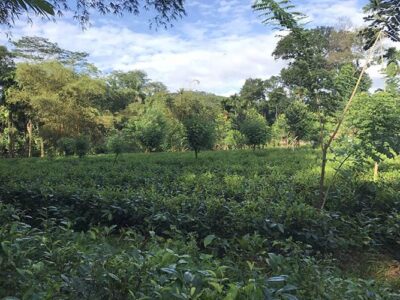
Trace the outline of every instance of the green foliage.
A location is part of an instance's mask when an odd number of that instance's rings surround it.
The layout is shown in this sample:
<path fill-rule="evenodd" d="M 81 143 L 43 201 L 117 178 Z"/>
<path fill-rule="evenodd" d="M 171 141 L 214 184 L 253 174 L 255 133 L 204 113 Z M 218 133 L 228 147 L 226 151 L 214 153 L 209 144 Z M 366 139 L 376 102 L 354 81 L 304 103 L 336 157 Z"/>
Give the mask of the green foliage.
<path fill-rule="evenodd" d="M 286 110 L 285 115 L 287 123 L 288 128 L 291 134 L 297 141 L 309 138 L 312 134 L 315 129 L 313 121 L 314 121 L 314 116 L 309 110 L 306 104 L 298 101 L 294 101 Z"/>
<path fill-rule="evenodd" d="M 364 155 L 371 157 L 376 161 L 382 160 L 382 156 L 389 158 L 393 158 L 400 153 L 400 107 L 399 98 L 389 93 L 379 92 L 372 95 L 364 94 L 360 95 L 356 100 L 349 119 L 350 126 L 354 133 L 354 137 L 357 139 L 356 146 Z"/>
<path fill-rule="evenodd" d="M 13 52 L 14 56 L 25 61 L 30 62 L 41 62 L 46 61 L 55 60 L 67 66 L 75 67 L 80 69 L 88 67 L 87 58 L 89 54 L 84 52 L 76 52 L 67 50 L 60 48 L 58 44 L 49 41 L 48 39 L 40 37 L 33 37 L 25 36 L 13 42 L 14 48 Z"/>
<path fill-rule="evenodd" d="M 254 149 L 259 145 L 264 145 L 270 137 L 269 129 L 264 118 L 259 114 L 255 111 L 249 111 L 246 115 L 244 121 L 240 125 L 240 131 L 246 138 L 246 143 Z"/>
<path fill-rule="evenodd" d="M 138 139 L 143 146 L 147 151 L 158 151 L 163 143 L 166 137 L 167 131 L 166 125 L 166 121 L 164 117 L 160 112 L 156 111 L 148 111 L 137 121 L 135 122 L 136 132 Z"/>
<path fill-rule="evenodd" d="M 13 60 L 13 55 L 9 52 L 7 48 L 3 46 L 0 46 L 0 86 L 1 88 L 0 103 L 4 103 L 4 95 L 5 89 L 12 85 L 14 83 L 13 80 L 13 75 L 15 68 L 15 64 Z"/>
<path fill-rule="evenodd" d="M 90 149 L 90 141 L 88 137 L 86 136 L 79 136 L 75 141 L 75 150 L 77 155 L 81 158 L 88 154 L 88 153 Z"/>
<path fill-rule="evenodd" d="M 280 114 L 274 123 L 271 127 L 271 136 L 274 143 L 280 144 L 283 138 L 288 138 L 289 131 L 289 127 L 286 118 L 284 114 Z"/>
<path fill-rule="evenodd" d="M 399 33 L 400 25 L 398 18 L 399 9 L 398 0 L 370 0 L 368 4 L 365 6 L 364 11 L 367 13 L 364 19 L 369 25 L 363 30 L 362 30 L 361 34 L 365 40 L 365 44 L 364 49 L 370 49 L 374 43 L 380 33 L 383 33 L 394 42 L 400 42 L 400 37 Z"/>
<path fill-rule="evenodd" d="M 95 2 L 87 0 L 75 1 L 67 2 L 63 0 L 55 0 L 51 1 L 41 0 L 12 0 L 0 3 L 0 24 L 13 27 L 15 20 L 24 14 L 31 18 L 35 15 L 39 15 L 45 17 L 50 17 L 61 16 L 67 13 L 71 13 L 82 26 L 86 26 L 89 22 L 91 14 L 94 11 L 103 14 L 121 15 L 125 13 L 134 14 L 138 14 L 142 9 L 151 10 L 155 13 L 155 17 L 151 20 L 150 24 L 167 27 L 173 21 L 185 15 L 184 5 L 184 1 L 180 0 L 167 1 L 157 0 L 156 1 L 146 0 L 141 1 L 135 0 L 127 0 L 122 5 L 117 1 L 112 1 L 96 0 Z"/>
<path fill-rule="evenodd" d="M 331 211 L 320 212 L 311 205 L 315 197 L 316 175 L 315 160 L 318 152 L 305 149 L 297 150 L 274 149 L 263 152 L 235 151 L 231 152 L 207 152 L 196 162 L 190 154 L 162 153 L 153 155 L 135 154 L 122 157 L 123 163 L 113 166 L 113 156 L 98 156 L 78 162 L 73 158 L 53 160 L 0 160 L 0 276 L 0 297 L 29 297 L 67 299 L 74 298 L 123 299 L 148 297 L 154 299 L 239 299 L 384 299 L 398 300 L 399 294 L 385 282 L 371 280 L 372 276 L 364 273 L 350 275 L 342 272 L 337 261 L 349 254 L 382 249 L 397 249 L 396 242 L 400 237 L 398 228 L 399 186 L 398 160 L 382 167 L 382 181 L 378 184 L 366 182 L 362 173 L 339 181 L 336 200 L 329 203 Z"/>
<path fill-rule="evenodd" d="M 187 139 L 189 146 L 195 151 L 195 155 L 197 159 L 197 157 L 200 150 L 212 149 L 215 141 L 215 125 L 212 121 L 208 120 L 200 115 L 198 116 L 193 116 L 186 119 L 183 122 L 186 131 Z"/>
<path fill-rule="evenodd" d="M 137 102 L 141 103 L 144 102 L 145 95 L 144 90 L 145 85 L 149 82 L 149 80 L 146 73 L 142 71 L 128 71 L 130 72 L 113 71 L 107 78 L 107 85 L 109 89 L 109 93 L 108 97 L 113 101 L 109 101 L 107 109 L 114 111 L 118 111 L 126 108 L 129 104 Z"/>
<path fill-rule="evenodd" d="M 173 118 L 168 118 L 170 119 L 167 119 L 168 124 L 167 127 L 167 134 L 163 148 L 165 149 L 163 150 L 174 151 L 184 151 L 188 149 L 189 147 L 187 143 L 187 138 L 185 126 L 179 121 Z"/>
<path fill-rule="evenodd" d="M 246 137 L 238 130 L 233 129 L 228 131 L 224 140 L 224 144 L 229 148 L 227 149 L 243 149 L 246 144 Z"/>
<path fill-rule="evenodd" d="M 261 12 L 261 16 L 264 18 L 263 23 L 267 24 L 271 24 L 281 29 L 296 30 L 300 28 L 298 21 L 304 16 L 300 13 L 291 11 L 294 7 L 289 0 L 282 0 L 278 1 L 270 0 L 257 0 L 253 6 L 253 10 Z"/>
<path fill-rule="evenodd" d="M 127 138 L 120 132 L 118 132 L 108 137 L 107 142 L 107 148 L 109 152 L 113 153 L 117 156 L 121 154 L 126 151 L 128 147 L 125 139 Z"/>
<path fill-rule="evenodd" d="M 40 15 L 46 17 L 54 16 L 55 14 L 54 6 L 48 1 L 44 0 L 11 0 L 0 4 L 0 24 L 12 26 L 16 18 L 23 13 L 27 13 L 31 11 L 35 14 Z"/>
<path fill-rule="evenodd" d="M 57 141 L 64 137 L 77 137 L 82 134 L 90 135 L 93 140 L 101 133 L 101 126 L 98 121 L 99 112 L 96 108 L 92 106 L 96 100 L 102 97 L 102 93 L 105 93 L 105 87 L 96 80 L 83 75 L 81 76 L 57 62 L 45 62 L 36 64 L 19 64 L 17 68 L 15 78 L 17 85 L 9 89 L 6 101 L 13 105 L 18 105 L 24 107 L 25 122 L 31 121 L 37 129 L 39 135 L 46 140 L 46 144 L 52 146 L 56 146 Z"/>
<path fill-rule="evenodd" d="M 76 146 L 76 141 L 72 138 L 61 138 L 58 142 L 58 147 L 59 149 L 65 156 L 69 156 L 74 155 Z"/>
<path fill-rule="evenodd" d="M 265 84 L 263 80 L 259 79 L 254 79 L 250 78 L 245 80 L 245 82 L 243 86 L 240 91 L 240 96 L 244 102 L 246 108 L 247 107 L 251 107 L 251 106 L 260 102 L 265 101 Z"/>
<path fill-rule="evenodd" d="M 356 84 L 358 76 L 359 78 L 359 73 L 356 68 L 353 64 L 344 64 L 340 69 L 338 74 L 334 80 L 334 84 L 338 95 L 342 100 L 347 102 L 350 98 L 352 91 L 351 87 L 354 87 Z M 364 76 L 360 84 L 359 92 L 365 92 L 370 89 L 372 84 L 372 80 L 368 77 Z"/>

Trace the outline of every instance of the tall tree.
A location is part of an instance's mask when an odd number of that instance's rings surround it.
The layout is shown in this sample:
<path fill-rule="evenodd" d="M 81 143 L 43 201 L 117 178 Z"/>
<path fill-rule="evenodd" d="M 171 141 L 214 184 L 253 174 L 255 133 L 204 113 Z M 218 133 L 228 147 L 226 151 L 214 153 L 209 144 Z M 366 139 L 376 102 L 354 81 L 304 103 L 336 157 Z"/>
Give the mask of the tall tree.
<path fill-rule="evenodd" d="M 3 133 L 7 132 L 7 145 L 6 147 L 10 156 L 13 157 L 14 155 L 14 139 L 15 127 L 13 123 L 14 118 L 13 113 L 13 108 L 5 102 L 5 97 L 7 89 L 14 84 L 14 77 L 15 65 L 12 53 L 10 53 L 6 47 L 0 45 L 0 105 L 1 113 L 2 117 L 0 121 L 0 131 L 3 135 Z"/>
<path fill-rule="evenodd" d="M 78 52 L 67 50 L 62 48 L 56 43 L 52 42 L 45 38 L 41 37 L 33 37 L 25 36 L 13 42 L 12 43 L 14 47 L 13 52 L 14 56 L 26 62 L 33 63 L 41 62 L 51 60 L 55 60 L 65 65 L 73 67 L 78 70 L 84 70 L 91 67 L 87 60 L 89 54 L 85 52 Z"/>
<path fill-rule="evenodd" d="M 31 151 L 34 130 L 39 138 L 41 151 L 41 155 L 44 156 L 44 147 L 46 143 L 51 146 L 55 146 L 60 138 L 65 137 L 77 137 L 83 134 L 94 136 L 99 125 L 96 117 L 100 116 L 98 110 L 93 106 L 99 97 L 105 97 L 105 85 L 100 83 L 95 79 L 79 74 L 57 62 L 48 62 L 33 64 L 23 63 L 18 65 L 15 78 L 17 86 L 10 88 L 7 97 L 7 102 L 25 106 L 25 112 L 28 117 L 26 124 L 26 131 L 28 136 L 29 146 L 29 155 L 33 152 Z"/>
<path fill-rule="evenodd" d="M 261 110 L 266 117 L 270 124 L 273 124 L 278 118 L 278 117 L 291 102 L 283 81 L 281 77 L 277 76 L 273 76 L 265 81 L 266 100 L 266 107 Z"/>
<path fill-rule="evenodd" d="M 255 79 L 251 78 L 245 80 L 245 82 L 240 91 L 240 96 L 246 107 L 253 107 L 257 106 L 260 102 L 265 101 L 265 84 L 263 80 L 258 78 Z"/>
<path fill-rule="evenodd" d="M 108 109 L 114 112 L 122 110 L 126 108 L 129 104 L 137 102 L 140 103 L 144 103 L 146 96 L 146 92 L 145 88 L 149 81 L 146 73 L 142 71 L 138 70 L 125 72 L 119 71 L 115 71 L 110 74 L 106 79 L 108 88 L 109 105 Z"/>
<path fill-rule="evenodd" d="M 0 105 L 4 103 L 5 99 L 4 98 L 6 89 L 12 85 L 14 83 L 13 78 L 15 67 L 14 58 L 11 52 L 9 52 L 7 48 L 3 46 L 0 46 Z"/>
<path fill-rule="evenodd" d="M 397 18 L 399 11 L 398 0 L 370 0 L 370 5 L 365 8 L 371 14 L 365 19 L 371 23 L 362 34 L 366 39 L 365 48 L 370 49 L 370 53 L 363 68 L 360 70 L 358 78 L 349 99 L 343 109 L 343 111 L 338 118 L 333 130 L 328 139 L 324 142 L 324 127 L 321 125 L 321 151 L 322 149 L 320 184 L 319 192 L 320 208 L 323 209 L 326 202 L 326 196 L 325 177 L 328 152 L 337 135 L 355 97 L 359 91 L 359 88 L 369 63 L 371 62 L 373 52 L 380 41 L 385 34 L 395 41 L 399 40 L 399 33 L 400 24 Z M 299 37 L 303 31 L 296 18 L 299 13 L 289 11 L 294 7 L 288 4 L 290 0 L 283 0 L 278 2 L 273 0 L 259 0 L 253 7 L 268 17 L 264 22 L 268 24 L 278 24 L 281 28 L 289 30 L 295 37 Z M 318 110 L 320 117 L 320 124 L 324 124 L 322 116 L 320 108 Z M 316 96 L 317 102 L 317 107 L 320 107 L 320 98 Z"/>

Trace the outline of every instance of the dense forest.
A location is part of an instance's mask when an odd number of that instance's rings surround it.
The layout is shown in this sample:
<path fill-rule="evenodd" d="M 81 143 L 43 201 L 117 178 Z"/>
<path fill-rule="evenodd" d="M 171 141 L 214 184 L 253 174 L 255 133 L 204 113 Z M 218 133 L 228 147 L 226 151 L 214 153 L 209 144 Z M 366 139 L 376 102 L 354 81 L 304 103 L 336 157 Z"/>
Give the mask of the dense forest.
<path fill-rule="evenodd" d="M 153 80 L 142 70 L 103 72 L 93 64 L 88 53 L 71 51 L 44 37 L 32 36 L 12 38 L 0 48 L 0 299 L 257 299 L 400 300 L 400 49 L 400 6 L 397 0 L 370 0 L 364 6 L 365 24 L 360 28 L 341 22 L 334 26 L 315 26 L 303 22 L 304 18 L 289 1 L 259 0 L 252 7 L 266 25 L 282 30 L 272 56 L 285 63 L 278 75 L 262 78 L 243 78 L 244 84 L 236 94 L 225 96 L 189 89 L 169 90 L 164 83 Z M 25 13 L 34 13 L 50 19 L 72 11 L 78 24 L 87 27 L 93 10 L 104 14 L 139 13 L 143 9 L 156 11 L 151 23 L 163 27 L 185 15 L 185 1 L 76 1 L 52 0 L 11 0 L 0 4 L 0 23 L 12 31 L 15 20 Z M 377 90 L 367 71 L 373 66 L 380 69 L 383 85 Z"/>

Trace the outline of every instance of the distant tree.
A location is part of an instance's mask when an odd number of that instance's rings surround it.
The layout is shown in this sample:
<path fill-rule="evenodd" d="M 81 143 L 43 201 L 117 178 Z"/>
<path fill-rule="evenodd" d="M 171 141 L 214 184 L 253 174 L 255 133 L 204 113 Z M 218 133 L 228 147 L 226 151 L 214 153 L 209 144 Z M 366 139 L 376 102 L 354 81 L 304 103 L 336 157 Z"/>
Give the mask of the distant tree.
<path fill-rule="evenodd" d="M 164 84 L 161 82 L 150 82 L 146 83 L 143 89 L 145 94 L 146 94 L 146 97 L 150 97 L 153 96 L 158 93 L 168 93 L 168 89 L 165 84 Z"/>
<path fill-rule="evenodd" d="M 242 149 L 246 146 L 247 140 L 245 136 L 238 130 L 234 129 L 230 129 L 226 134 L 226 136 L 224 139 L 224 143 L 227 147 L 229 149 Z"/>
<path fill-rule="evenodd" d="M 63 86 L 63 87 L 59 92 L 59 97 L 66 101 L 72 99 L 81 106 L 92 107 L 99 110 L 103 110 L 107 108 L 108 104 L 106 95 L 107 91 L 106 83 L 101 79 L 93 78 L 87 75 L 79 75 L 75 74 L 73 80 Z"/>
<path fill-rule="evenodd" d="M 221 109 L 221 102 L 222 98 L 214 95 L 200 92 L 189 92 L 182 90 L 174 95 L 170 108 L 172 115 L 184 125 L 186 133 L 186 140 L 191 149 L 195 151 L 195 156 L 197 157 L 200 150 L 213 148 L 216 138 L 216 118 Z"/>
<path fill-rule="evenodd" d="M 121 15 L 125 13 L 137 15 L 143 10 L 151 10 L 155 12 L 155 16 L 150 23 L 159 26 L 166 26 L 178 18 L 182 17 L 185 13 L 183 0 L 172 0 L 168 1 L 162 0 L 114 0 L 110 1 L 102 0 L 77 0 L 73 1 L 59 0 L 6 0 L 0 2 L 0 24 L 7 25 L 13 27 L 14 23 L 21 15 L 25 15 L 29 18 L 38 15 L 47 18 L 53 18 L 69 12 L 73 14 L 76 20 L 84 27 L 90 20 L 91 13 L 95 11 L 101 14 L 106 14 Z"/>
<path fill-rule="evenodd" d="M 334 107 L 331 109 L 337 110 L 339 107 L 341 110 L 345 102 L 351 97 L 352 91 L 350 87 L 354 87 L 357 82 L 358 76 L 360 75 L 360 71 L 355 65 L 351 63 L 342 64 L 333 80 L 334 88 L 334 93 L 338 101 L 333 102 Z M 372 87 L 372 82 L 371 78 L 367 75 L 362 77 L 359 86 L 359 91 L 364 92 L 368 91 Z"/>
<path fill-rule="evenodd" d="M 214 145 L 215 139 L 215 124 L 211 121 L 201 115 L 193 115 L 184 119 L 183 123 L 185 127 L 187 138 L 188 143 L 192 150 L 194 150 L 196 159 L 198 157 L 198 153 L 202 150 L 212 149 Z"/>
<path fill-rule="evenodd" d="M 9 52 L 7 48 L 3 46 L 0 46 L 0 104 L 4 103 L 4 91 L 14 83 L 13 78 L 13 74 L 15 70 L 14 55 L 10 52 Z"/>
<path fill-rule="evenodd" d="M 18 110 L 16 112 L 17 106 L 13 106 L 6 102 L 5 96 L 7 89 L 11 87 L 15 83 L 14 80 L 15 65 L 13 56 L 6 47 L 0 45 L 0 116 L 0 133 L 3 137 L 2 144 L 2 149 L 8 151 L 8 155 L 12 157 L 14 156 L 15 134 L 16 132 L 15 127 L 15 116 L 17 116 Z M 7 136 L 7 139 L 4 137 Z"/>
<path fill-rule="evenodd" d="M 314 126 L 313 114 L 310 111 L 306 104 L 299 101 L 295 101 L 289 105 L 289 106 L 285 111 L 285 115 L 288 128 L 291 135 L 297 143 L 301 140 L 308 139 L 313 134 Z"/>
<path fill-rule="evenodd" d="M 12 43 L 14 47 L 13 52 L 14 56 L 24 60 L 25 61 L 30 63 L 37 62 L 42 62 L 48 60 L 55 60 L 65 65 L 73 66 L 79 68 L 85 68 L 88 64 L 87 59 L 89 54 L 85 52 L 76 52 L 63 49 L 56 43 L 51 42 L 47 39 L 42 37 L 33 37 L 25 36 L 13 42 Z"/>
<path fill-rule="evenodd" d="M 53 61 L 34 64 L 23 63 L 18 65 L 15 78 L 17 85 L 9 89 L 7 95 L 7 102 L 14 105 L 23 105 L 26 116 L 27 116 L 25 124 L 29 142 L 29 150 L 32 145 L 34 131 L 36 131 L 41 147 L 41 155 L 44 156 L 44 147 L 45 143 L 55 146 L 60 138 L 65 137 L 77 137 L 81 135 L 89 135 L 93 137 L 98 131 L 99 125 L 98 121 L 99 111 L 94 107 L 92 107 L 94 100 L 102 96 L 105 91 L 104 84 L 102 92 L 101 85 L 94 79 L 90 79 L 84 75 L 79 75 L 69 68 L 64 67 L 62 64 Z"/>
<path fill-rule="evenodd" d="M 249 110 L 246 114 L 245 118 L 240 125 L 240 131 L 246 138 L 246 144 L 252 147 L 254 151 L 257 145 L 264 145 L 270 137 L 269 129 L 264 118 L 257 111 L 253 110 Z"/>
<path fill-rule="evenodd" d="M 128 149 L 127 145 L 126 138 L 123 134 L 122 132 L 116 132 L 108 137 L 107 142 L 107 147 L 108 151 L 115 154 L 114 165 L 120 155 Z"/>
<path fill-rule="evenodd" d="M 135 122 L 135 125 L 138 139 L 143 146 L 147 151 L 159 151 L 161 146 L 165 140 L 167 132 L 166 121 L 164 116 L 160 111 L 150 110 L 141 116 L 139 120 Z"/>
<path fill-rule="evenodd" d="M 190 117 L 193 115 L 203 115 L 206 119 L 215 120 L 216 116 L 221 112 L 221 103 L 224 98 L 216 95 L 202 92 L 198 92 L 186 91 L 182 90 L 177 93 L 173 95 L 172 104 L 171 102 L 170 108 L 175 118 L 181 121 Z"/>
<path fill-rule="evenodd" d="M 68 138 L 64 137 L 66 138 L 62 138 L 56 143 L 59 145 L 57 145 L 59 149 L 65 156 L 69 156 L 74 155 L 76 146 L 75 140 L 72 138 Z"/>
<path fill-rule="evenodd" d="M 240 96 L 242 101 L 245 108 L 251 107 L 255 107 L 262 102 L 265 101 L 266 96 L 265 93 L 265 84 L 263 80 L 258 78 L 254 79 L 250 78 L 245 80 L 245 82 L 240 91 Z"/>
<path fill-rule="evenodd" d="M 108 109 L 113 112 L 119 111 L 125 109 L 129 104 L 134 103 L 144 103 L 146 96 L 145 87 L 149 80 L 146 73 L 139 70 L 124 72 L 120 71 L 115 71 L 110 74 L 106 79 L 108 91 Z"/>
<path fill-rule="evenodd" d="M 167 134 L 164 145 L 164 149 L 171 151 L 183 151 L 188 149 L 189 147 L 188 145 L 186 132 L 185 127 L 180 121 L 176 119 L 171 116 L 167 116 Z"/>
<path fill-rule="evenodd" d="M 289 132 L 289 128 L 287 120 L 285 115 L 284 114 L 280 114 L 276 119 L 272 126 L 271 127 L 271 134 L 274 145 L 279 144 L 277 145 L 281 145 L 282 139 L 286 138 L 286 145 L 288 145 Z"/>
<path fill-rule="evenodd" d="M 232 115 L 235 115 L 239 113 L 242 109 L 242 104 L 241 97 L 237 94 L 235 94 L 228 97 L 222 99 L 221 102 L 223 110 L 227 112 Z"/>
<path fill-rule="evenodd" d="M 278 117 L 290 103 L 291 101 L 288 94 L 287 90 L 285 89 L 285 85 L 281 77 L 277 76 L 273 76 L 265 81 L 265 88 L 266 96 L 265 109 L 263 106 L 259 110 L 266 118 L 271 125 L 276 121 Z"/>
<path fill-rule="evenodd" d="M 90 142 L 89 137 L 85 136 L 82 135 L 82 136 L 77 137 L 75 141 L 75 148 L 76 154 L 80 157 L 78 158 L 82 158 L 87 155 L 90 149 Z"/>

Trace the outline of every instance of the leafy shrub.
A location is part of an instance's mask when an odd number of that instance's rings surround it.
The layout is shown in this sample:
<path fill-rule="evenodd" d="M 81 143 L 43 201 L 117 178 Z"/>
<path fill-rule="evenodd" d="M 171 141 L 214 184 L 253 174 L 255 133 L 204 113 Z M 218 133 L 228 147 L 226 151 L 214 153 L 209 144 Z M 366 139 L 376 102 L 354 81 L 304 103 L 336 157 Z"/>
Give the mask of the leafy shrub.
<path fill-rule="evenodd" d="M 226 144 L 229 150 L 230 149 L 242 149 L 246 144 L 246 138 L 239 130 L 235 130 L 233 129 L 228 131 L 224 140 L 224 144 Z"/>
<path fill-rule="evenodd" d="M 137 132 L 138 139 L 143 146 L 147 151 L 158 151 L 165 139 L 167 133 L 166 122 L 163 115 L 156 111 L 150 111 L 145 114 L 140 120 L 135 123 Z"/>
<path fill-rule="evenodd" d="M 182 151 L 187 150 L 189 146 L 188 146 L 185 128 L 183 124 L 180 122 L 174 119 L 170 119 L 168 122 L 167 131 L 167 135 L 165 139 L 164 147 L 162 148 L 172 151 Z"/>
<path fill-rule="evenodd" d="M 259 114 L 255 111 L 249 111 L 246 115 L 244 121 L 240 125 L 240 130 L 242 134 L 246 137 L 246 143 L 253 148 L 254 151 L 257 145 L 262 145 L 266 143 L 269 136 L 268 127 L 264 118 Z"/>
<path fill-rule="evenodd" d="M 318 131 L 316 131 L 315 122 L 315 117 L 309 110 L 306 104 L 302 102 L 298 101 L 293 101 L 286 110 L 285 115 L 288 129 L 291 135 L 296 141 L 305 140 L 311 140 Z"/>
<path fill-rule="evenodd" d="M 88 137 L 86 136 L 81 136 L 77 138 L 76 138 L 75 142 L 76 154 L 81 158 L 88 154 L 88 153 L 90 149 L 90 142 Z"/>
<path fill-rule="evenodd" d="M 362 273 L 349 275 L 340 270 L 338 261 L 348 252 L 355 253 L 385 249 L 396 253 L 399 238 L 399 190 L 398 160 L 382 166 L 382 182 L 366 182 L 362 174 L 355 174 L 352 181 L 337 178 L 340 198 L 333 198 L 328 211 L 320 212 L 311 205 L 318 182 L 311 180 L 318 171 L 314 166 L 318 152 L 301 148 L 295 152 L 285 149 L 269 149 L 263 156 L 249 151 L 217 152 L 206 152 L 199 163 L 194 163 L 190 153 L 136 154 L 126 155 L 125 163 L 112 167 L 113 158 L 106 155 L 79 162 L 68 160 L 0 160 L 0 279 L 0 298 L 8 296 L 34 298 L 69 298 L 120 299 L 148 297 L 154 299 L 196 298 L 223 299 L 228 296 L 234 299 L 296 299 L 399 299 L 396 290 L 382 281 L 371 282 L 372 275 Z"/>
<path fill-rule="evenodd" d="M 69 156 L 74 155 L 75 151 L 76 144 L 74 139 L 72 138 L 61 138 L 58 142 L 58 147 L 61 152 L 66 156 Z"/>
<path fill-rule="evenodd" d="M 185 127 L 187 136 L 188 143 L 195 152 L 196 159 L 200 150 L 208 149 L 212 149 L 215 141 L 215 124 L 211 121 L 207 119 L 200 115 L 194 115 L 187 119 L 185 119 L 183 123 Z"/>
<path fill-rule="evenodd" d="M 127 142 L 126 144 L 125 138 L 122 133 L 118 132 L 108 137 L 107 142 L 107 146 L 108 152 L 110 152 L 116 155 L 117 156 L 121 154 L 126 151 L 127 147 Z"/>

